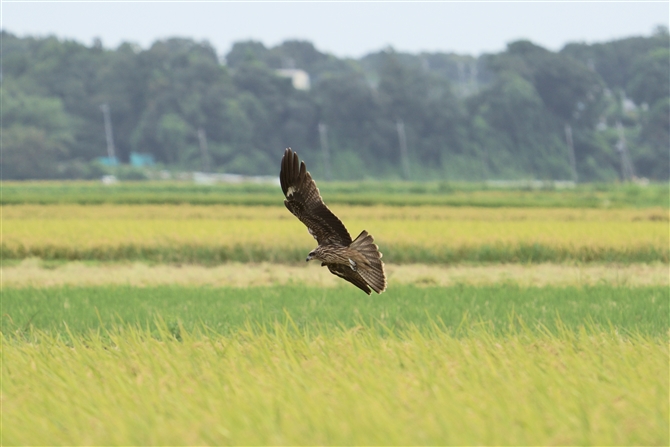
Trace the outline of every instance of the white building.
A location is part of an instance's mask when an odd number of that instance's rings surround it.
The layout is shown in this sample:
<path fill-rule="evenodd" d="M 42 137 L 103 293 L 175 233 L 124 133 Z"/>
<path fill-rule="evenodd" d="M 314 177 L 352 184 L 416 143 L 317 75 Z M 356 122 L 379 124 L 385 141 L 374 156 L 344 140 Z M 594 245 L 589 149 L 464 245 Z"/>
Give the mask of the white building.
<path fill-rule="evenodd" d="M 280 76 L 285 77 L 291 78 L 293 87 L 298 90 L 310 90 L 310 77 L 308 73 L 303 70 L 299 69 L 277 69 L 276 74 Z"/>

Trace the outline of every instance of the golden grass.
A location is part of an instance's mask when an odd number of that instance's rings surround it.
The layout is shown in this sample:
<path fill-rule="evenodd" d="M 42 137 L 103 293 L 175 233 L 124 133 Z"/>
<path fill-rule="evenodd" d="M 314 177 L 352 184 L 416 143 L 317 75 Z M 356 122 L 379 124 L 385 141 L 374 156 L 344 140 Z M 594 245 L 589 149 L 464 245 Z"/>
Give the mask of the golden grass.
<path fill-rule="evenodd" d="M 295 445 L 299 444 L 452 445 L 668 445 L 668 342 L 641 336 L 625 338 L 615 333 L 571 332 L 542 336 L 515 333 L 495 337 L 484 330 L 463 330 L 463 335 L 455 338 L 436 326 L 429 333 L 412 329 L 384 336 L 365 328 L 300 333 L 288 323 L 271 331 L 246 329 L 229 336 L 197 336 L 181 331 L 181 341 L 174 340 L 166 327 L 158 338 L 141 329 L 128 328 L 65 341 L 45 333 L 33 333 L 39 343 L 2 339 L 3 444 L 8 445 L 185 445 Z"/>
<path fill-rule="evenodd" d="M 150 286 L 170 284 L 184 286 L 228 286 L 243 287 L 261 285 L 281 285 L 295 283 L 311 286 L 334 287 L 342 284 L 341 280 L 316 264 L 294 265 L 282 265 L 267 263 L 230 263 L 213 267 L 194 265 L 148 265 L 143 263 L 107 264 L 92 265 L 79 262 L 45 266 L 39 259 L 31 258 L 13 266 L 5 266 L 2 270 L 2 286 L 8 287 L 94 286 L 111 285 Z M 456 284 L 489 285 L 504 283 L 513 283 L 525 286 L 559 286 L 609 284 L 630 287 L 661 285 L 670 286 L 670 276 L 666 264 L 591 265 L 540 264 L 528 265 L 511 264 L 471 266 L 467 265 L 445 266 L 410 264 L 406 265 L 386 264 L 389 287 L 402 284 L 451 286 Z"/>
<path fill-rule="evenodd" d="M 413 207 L 333 207 L 354 237 L 364 228 L 372 233 L 389 260 L 397 262 L 442 262 L 472 259 L 512 261 L 535 256 L 544 259 L 667 261 L 669 248 L 668 213 L 663 210 L 487 209 L 475 208 Z M 33 256 L 72 259 L 117 259 L 127 256 L 143 257 L 142 253 L 156 251 L 164 254 L 154 256 L 163 259 L 183 250 L 183 259 L 206 260 L 282 260 L 297 259 L 290 250 L 301 252 L 311 250 L 315 243 L 302 224 L 286 210 L 276 207 L 200 206 L 93 206 L 59 205 L 43 206 L 3 206 L 2 246 L 7 257 L 20 258 Z M 254 251 L 255 255 L 238 253 L 246 250 Z M 227 253 L 221 256 L 211 252 L 217 250 Z"/>
<path fill-rule="evenodd" d="M 79 247 L 114 246 L 121 244 L 159 245 L 166 244 L 209 244 L 213 245 L 256 244 L 263 246 L 313 246 L 314 242 L 304 226 L 291 220 L 157 220 L 106 219 L 74 220 L 23 219 L 19 220 L 5 220 L 3 226 L 3 242 L 8 245 L 21 244 L 27 246 L 48 244 Z M 518 222 L 417 220 L 406 221 L 384 220 L 348 220 L 354 238 L 363 228 L 376 235 L 376 241 L 382 245 L 408 245 L 424 247 L 445 246 L 463 246 L 502 243 L 538 243 L 556 246 L 629 247 L 649 244 L 661 246 L 667 241 L 667 224 L 654 222 L 534 221 L 522 221 Z"/>

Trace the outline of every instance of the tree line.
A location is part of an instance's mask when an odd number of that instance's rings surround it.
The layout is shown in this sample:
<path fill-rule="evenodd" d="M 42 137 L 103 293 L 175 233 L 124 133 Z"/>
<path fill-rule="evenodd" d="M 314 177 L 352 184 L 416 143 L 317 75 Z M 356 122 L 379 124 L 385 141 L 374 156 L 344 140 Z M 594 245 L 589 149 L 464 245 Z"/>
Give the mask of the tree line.
<path fill-rule="evenodd" d="M 225 173 L 275 175 L 283 149 L 290 146 L 308 160 L 314 175 L 324 176 L 328 167 L 334 179 L 393 178 L 463 180 L 534 178 L 588 181 L 613 181 L 627 176 L 622 164 L 624 150 L 636 176 L 667 181 L 669 173 L 670 109 L 670 42 L 667 28 L 659 27 L 649 36 L 627 38 L 599 44 L 570 43 L 556 53 L 527 41 L 512 42 L 500 53 L 472 56 L 443 53 L 406 54 L 388 48 L 357 59 L 339 58 L 319 51 L 308 41 L 287 41 L 271 49 L 255 41 L 237 42 L 224 58 L 207 42 L 181 38 L 158 40 L 146 50 L 127 42 L 112 50 L 96 41 L 91 45 L 55 38 L 18 37 L 6 31 L 1 32 L 2 132 L 2 175 L 4 179 L 55 178 L 93 178 L 104 170 L 95 160 L 107 154 L 101 103 L 109 106 L 116 156 L 126 164 L 132 152 L 151 154 L 162 168 L 177 170 L 208 170 Z M 309 75 L 310 89 L 295 88 L 290 78 L 280 75 L 278 69 L 302 69 Z M 321 151 L 324 138 L 329 150 L 329 158 Z M 206 154 L 202 148 L 203 136 L 206 140 Z M 403 137 L 407 151 L 400 150 Z"/>

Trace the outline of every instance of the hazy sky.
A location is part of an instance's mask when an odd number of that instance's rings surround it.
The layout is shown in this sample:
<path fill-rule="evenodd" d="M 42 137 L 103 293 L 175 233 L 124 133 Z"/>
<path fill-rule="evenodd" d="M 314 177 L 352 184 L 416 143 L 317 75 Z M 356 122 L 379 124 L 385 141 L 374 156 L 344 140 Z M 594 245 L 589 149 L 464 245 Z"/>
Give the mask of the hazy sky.
<path fill-rule="evenodd" d="M 461 2 L 346 2 L 200 2 L 56 2 L 36 3 L 3 0 L 0 4 L 2 28 L 14 34 L 42 36 L 52 34 L 90 44 L 95 37 L 100 37 L 105 47 L 115 47 L 123 41 L 135 42 L 146 48 L 156 39 L 175 36 L 209 40 L 221 55 L 227 53 L 235 41 L 253 39 L 271 47 L 288 39 L 310 40 L 321 51 L 341 56 L 358 57 L 391 45 L 400 52 L 438 51 L 476 54 L 501 51 L 507 42 L 525 38 L 552 50 L 559 50 L 567 41 L 599 42 L 634 35 L 649 35 L 657 24 L 668 26 L 670 13 L 669 2 Z"/>

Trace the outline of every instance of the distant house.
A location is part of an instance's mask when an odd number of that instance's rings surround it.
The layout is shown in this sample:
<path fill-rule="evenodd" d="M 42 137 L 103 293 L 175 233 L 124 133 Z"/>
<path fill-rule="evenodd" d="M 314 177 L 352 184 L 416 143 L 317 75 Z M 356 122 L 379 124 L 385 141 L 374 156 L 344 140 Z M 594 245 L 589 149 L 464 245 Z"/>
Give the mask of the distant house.
<path fill-rule="evenodd" d="M 309 74 L 305 71 L 300 69 L 277 69 L 276 74 L 283 77 L 291 78 L 293 87 L 298 90 L 310 90 L 310 78 Z"/>

